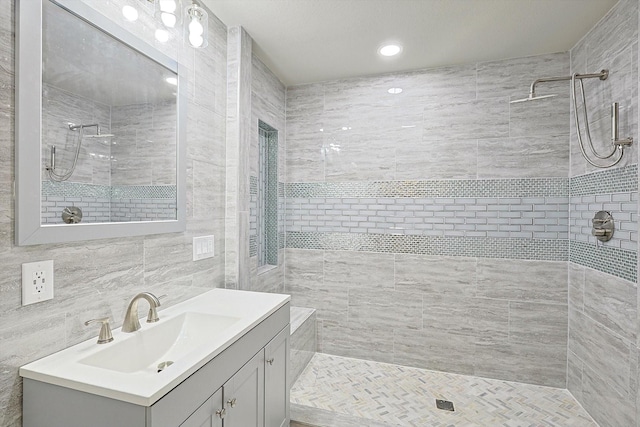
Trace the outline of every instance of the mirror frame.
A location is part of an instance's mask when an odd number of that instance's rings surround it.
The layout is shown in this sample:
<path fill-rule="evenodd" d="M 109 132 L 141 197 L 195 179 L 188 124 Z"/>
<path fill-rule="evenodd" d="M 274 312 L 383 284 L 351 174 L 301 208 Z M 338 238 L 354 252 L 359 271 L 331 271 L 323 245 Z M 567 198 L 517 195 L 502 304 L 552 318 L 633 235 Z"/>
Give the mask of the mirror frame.
<path fill-rule="evenodd" d="M 16 10 L 16 28 L 15 159 L 15 179 L 14 183 L 15 205 L 15 241 L 17 246 L 91 240 L 186 231 L 186 91 L 187 85 L 186 74 L 178 62 L 135 36 L 86 4 L 76 0 L 18 0 Z M 42 152 L 41 148 L 42 128 L 42 38 L 43 6 L 44 1 L 50 1 L 55 5 L 64 9 L 177 74 L 178 78 L 177 103 L 177 148 L 176 171 L 177 207 L 175 220 L 145 221 L 114 223 L 90 223 L 41 225 L 42 183 Z"/>

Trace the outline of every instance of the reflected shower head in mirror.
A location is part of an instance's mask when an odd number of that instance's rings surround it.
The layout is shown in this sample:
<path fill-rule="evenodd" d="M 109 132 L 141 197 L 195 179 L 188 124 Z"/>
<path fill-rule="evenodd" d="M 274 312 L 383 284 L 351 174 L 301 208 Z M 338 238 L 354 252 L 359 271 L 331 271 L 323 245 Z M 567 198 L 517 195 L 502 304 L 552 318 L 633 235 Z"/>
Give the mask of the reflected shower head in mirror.
<path fill-rule="evenodd" d="M 555 97 L 557 96 L 556 94 L 544 95 L 539 96 L 534 94 L 530 94 L 529 97 L 521 99 L 510 101 L 511 104 L 519 103 L 538 100 Z"/>

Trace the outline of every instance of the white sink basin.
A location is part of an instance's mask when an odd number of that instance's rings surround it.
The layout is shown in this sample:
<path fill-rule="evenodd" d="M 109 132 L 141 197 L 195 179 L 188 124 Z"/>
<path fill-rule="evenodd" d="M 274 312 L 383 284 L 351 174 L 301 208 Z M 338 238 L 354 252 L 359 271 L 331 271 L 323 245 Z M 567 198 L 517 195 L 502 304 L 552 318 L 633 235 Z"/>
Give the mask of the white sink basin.
<path fill-rule="evenodd" d="M 131 338 L 115 342 L 109 345 L 105 345 L 103 350 L 80 360 L 79 363 L 119 372 L 130 373 L 143 370 L 158 371 L 158 364 L 169 361 L 173 363 L 181 359 L 225 331 L 229 327 L 241 319 L 240 318 L 210 314 L 187 312 L 160 323 L 155 327 L 141 330 L 133 333 Z"/>
<path fill-rule="evenodd" d="M 147 323 L 142 319 L 140 330 L 132 333 L 124 333 L 118 328 L 113 331 L 114 342 L 100 345 L 96 343 L 96 337 L 20 367 L 20 373 L 22 377 L 149 407 L 192 374 L 289 301 L 290 297 L 286 295 L 219 289 L 214 289 L 196 297 L 158 312 L 160 320 L 155 323 Z M 158 363 L 174 362 L 158 373 Z"/>

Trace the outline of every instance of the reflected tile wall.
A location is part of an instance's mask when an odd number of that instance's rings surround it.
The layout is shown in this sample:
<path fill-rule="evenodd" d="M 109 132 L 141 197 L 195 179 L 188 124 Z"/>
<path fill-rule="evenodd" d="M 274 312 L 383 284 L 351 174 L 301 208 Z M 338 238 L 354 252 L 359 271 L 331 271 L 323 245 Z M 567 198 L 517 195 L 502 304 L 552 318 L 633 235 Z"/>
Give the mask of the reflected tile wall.
<path fill-rule="evenodd" d="M 15 1 L 0 1 L 0 84 L 3 88 L 0 95 L 0 162 L 4 162 L 0 179 L 0 283 L 0 423 L 1 427 L 21 427 L 22 386 L 18 373 L 19 366 L 95 336 L 97 331 L 82 324 L 85 320 L 109 315 L 113 327 L 120 327 L 129 299 L 138 292 L 149 291 L 157 295 L 168 294 L 162 305 L 167 307 L 224 284 L 224 211 L 218 207 L 224 206 L 224 169 L 225 131 L 226 102 L 214 102 L 226 97 L 226 48 L 226 27 L 210 12 L 209 48 L 198 50 L 161 45 L 153 38 L 153 30 L 158 21 L 141 7 L 139 21 L 135 23 L 126 22 L 120 13 L 124 5 L 139 7 L 141 3 L 137 0 L 85 1 L 147 42 L 160 48 L 183 65 L 191 87 L 187 101 L 190 118 L 206 118 L 206 132 L 199 124 L 204 122 L 190 120 L 187 130 L 188 203 L 186 232 L 142 237 L 100 240 L 77 243 L 17 247 L 13 246 L 14 218 L 11 194 L 13 175 L 14 92 L 13 87 Z M 53 258 L 56 278 L 55 299 L 43 303 L 22 307 L 20 299 L 20 263 Z M 196 262 L 192 261 L 192 237 L 213 234 L 216 238 L 216 257 Z M 206 77 L 210 96 L 203 98 L 196 95 L 204 82 L 192 78 L 197 63 Z M 199 178 L 194 179 L 194 169 Z"/>

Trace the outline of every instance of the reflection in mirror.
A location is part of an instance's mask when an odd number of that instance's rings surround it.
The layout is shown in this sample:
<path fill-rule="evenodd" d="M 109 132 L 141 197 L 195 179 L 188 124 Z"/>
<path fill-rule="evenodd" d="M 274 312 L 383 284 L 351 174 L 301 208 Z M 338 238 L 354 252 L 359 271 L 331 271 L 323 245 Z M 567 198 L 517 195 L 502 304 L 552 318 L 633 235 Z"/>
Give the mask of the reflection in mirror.
<path fill-rule="evenodd" d="M 185 186 L 186 82 L 177 62 L 127 31 L 85 3 L 75 0 L 32 0 L 17 2 L 16 122 L 16 244 L 26 245 L 185 231 Z"/>
<path fill-rule="evenodd" d="M 42 224 L 168 220 L 176 219 L 176 96 L 177 74 L 131 48 L 60 7 L 45 1 L 43 13 L 42 130 L 43 181 L 42 186 Z M 81 212 L 80 220 L 75 222 L 65 221 L 64 210 L 74 209 Z"/>

